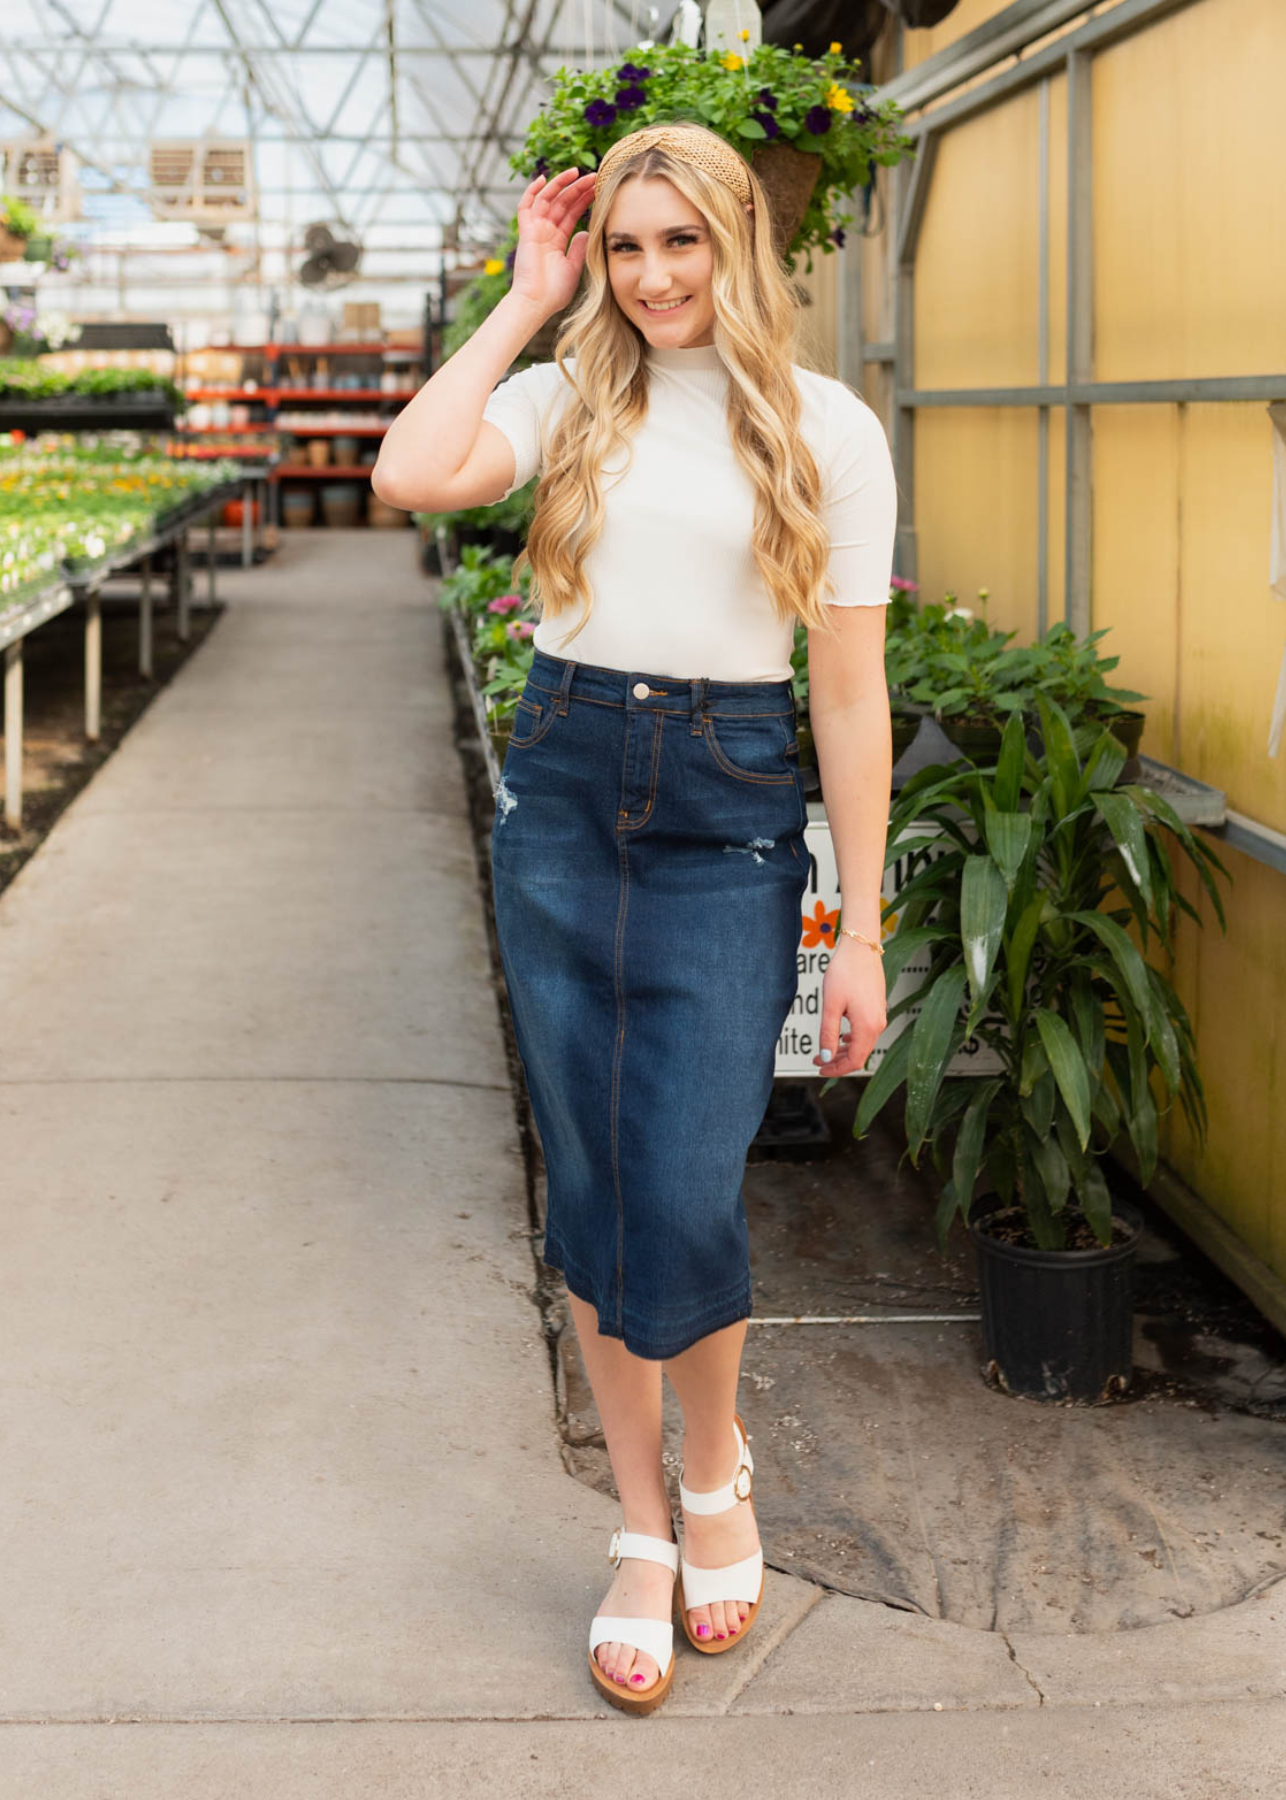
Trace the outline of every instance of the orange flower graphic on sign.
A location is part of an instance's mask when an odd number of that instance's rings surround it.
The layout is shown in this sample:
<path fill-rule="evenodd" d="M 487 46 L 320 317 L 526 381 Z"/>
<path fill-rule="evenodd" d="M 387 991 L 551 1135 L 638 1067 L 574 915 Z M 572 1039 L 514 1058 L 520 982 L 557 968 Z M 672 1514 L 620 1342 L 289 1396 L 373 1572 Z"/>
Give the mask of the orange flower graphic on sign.
<path fill-rule="evenodd" d="M 815 903 L 812 918 L 807 914 L 802 915 L 802 946 L 806 948 L 822 945 L 832 949 L 836 941 L 839 909 L 827 910 L 824 903 L 820 900 Z"/>

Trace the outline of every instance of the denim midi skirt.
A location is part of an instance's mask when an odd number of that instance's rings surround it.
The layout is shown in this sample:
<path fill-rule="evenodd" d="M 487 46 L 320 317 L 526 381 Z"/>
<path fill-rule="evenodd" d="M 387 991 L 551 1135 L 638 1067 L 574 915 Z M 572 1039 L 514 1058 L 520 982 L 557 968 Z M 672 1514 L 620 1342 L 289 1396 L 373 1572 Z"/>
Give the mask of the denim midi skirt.
<path fill-rule="evenodd" d="M 792 683 L 691 680 L 580 663 L 536 650 L 517 709 L 498 787 L 491 843 L 495 921 L 516 1040 L 547 1170 L 548 1196 L 543 1261 L 563 1274 L 570 1292 L 595 1307 L 600 1331 L 646 1359 L 674 1357 L 707 1334 L 752 1314 L 752 1286 L 742 1184 L 747 1152 L 768 1107 L 779 1035 L 796 995 L 802 901 L 809 879 L 804 788 L 798 765 Z"/>

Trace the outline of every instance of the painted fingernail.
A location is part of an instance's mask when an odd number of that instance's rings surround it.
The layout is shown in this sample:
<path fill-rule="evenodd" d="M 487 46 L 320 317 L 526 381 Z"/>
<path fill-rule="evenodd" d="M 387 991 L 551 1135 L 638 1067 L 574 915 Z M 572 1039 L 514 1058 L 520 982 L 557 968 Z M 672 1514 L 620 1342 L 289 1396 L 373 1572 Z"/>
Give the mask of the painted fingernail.
<path fill-rule="evenodd" d="M 700 1636 L 708 1636 L 710 1628 L 707 1624 L 702 1623 L 697 1625 L 697 1634 Z"/>
<path fill-rule="evenodd" d="M 828 1049 L 823 1048 L 820 1052 L 820 1060 L 824 1063 L 832 1060 L 833 1052 Z"/>

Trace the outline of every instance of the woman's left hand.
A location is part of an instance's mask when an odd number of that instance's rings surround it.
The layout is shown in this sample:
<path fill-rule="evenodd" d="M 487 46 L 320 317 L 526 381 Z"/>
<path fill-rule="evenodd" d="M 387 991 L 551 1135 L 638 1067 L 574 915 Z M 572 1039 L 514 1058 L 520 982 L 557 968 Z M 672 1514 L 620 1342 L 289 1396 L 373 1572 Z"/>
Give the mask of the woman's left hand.
<path fill-rule="evenodd" d="M 886 992 L 882 957 L 854 938 L 841 937 L 823 976 L 820 1052 L 813 1059 L 820 1072 L 829 1078 L 857 1073 L 862 1069 L 886 1024 Z M 847 1017 L 852 1030 L 840 1034 L 841 1017 Z M 822 1060 L 821 1050 L 832 1051 L 831 1060 Z"/>

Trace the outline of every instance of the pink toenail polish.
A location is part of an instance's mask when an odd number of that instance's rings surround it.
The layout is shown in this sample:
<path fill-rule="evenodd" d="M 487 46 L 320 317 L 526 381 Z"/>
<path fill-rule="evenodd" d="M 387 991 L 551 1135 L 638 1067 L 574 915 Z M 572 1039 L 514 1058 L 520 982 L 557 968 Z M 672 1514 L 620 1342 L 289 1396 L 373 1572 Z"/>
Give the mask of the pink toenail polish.
<path fill-rule="evenodd" d="M 644 1676 L 640 1673 L 631 1675 L 630 1680 L 635 1683 L 641 1684 L 644 1680 Z"/>
<path fill-rule="evenodd" d="M 625 1676 L 619 1673 L 615 1673 L 613 1678 L 616 1682 L 624 1684 Z"/>
<path fill-rule="evenodd" d="M 727 1634 L 723 1632 L 716 1633 L 716 1637 L 721 1640 L 725 1638 Z"/>
<path fill-rule="evenodd" d="M 697 1625 L 697 1634 L 700 1636 L 705 1636 L 709 1634 L 709 1626 L 703 1623 Z"/>

